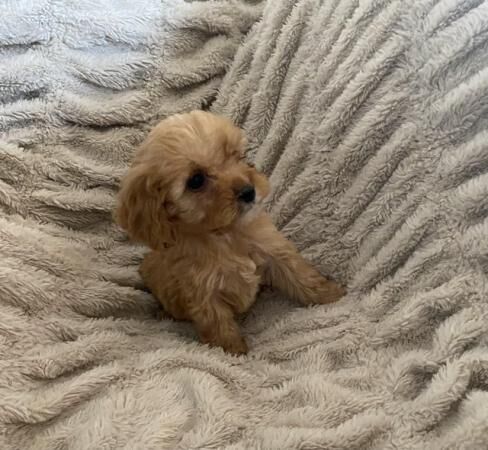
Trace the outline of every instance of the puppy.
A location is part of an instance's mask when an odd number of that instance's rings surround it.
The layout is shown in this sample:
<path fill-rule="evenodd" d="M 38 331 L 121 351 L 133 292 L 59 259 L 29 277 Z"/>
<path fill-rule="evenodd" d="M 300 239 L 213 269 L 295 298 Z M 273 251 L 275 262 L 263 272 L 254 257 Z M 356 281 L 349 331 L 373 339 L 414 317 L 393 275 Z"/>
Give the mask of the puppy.
<path fill-rule="evenodd" d="M 324 277 L 300 256 L 293 244 L 280 234 L 260 206 L 270 190 L 267 178 L 246 162 L 244 156 L 245 141 L 242 131 L 226 119 L 201 110 L 166 118 L 156 126 L 141 145 L 130 168 L 121 183 L 115 219 L 132 239 L 145 244 L 153 250 L 143 260 L 140 272 L 145 283 L 162 304 L 166 312 L 178 320 L 188 320 L 193 323 L 202 342 L 235 354 L 243 354 L 249 350 L 234 317 L 248 310 L 254 302 L 260 285 L 270 285 L 305 305 L 330 303 L 339 299 L 344 293 L 343 288 Z"/>

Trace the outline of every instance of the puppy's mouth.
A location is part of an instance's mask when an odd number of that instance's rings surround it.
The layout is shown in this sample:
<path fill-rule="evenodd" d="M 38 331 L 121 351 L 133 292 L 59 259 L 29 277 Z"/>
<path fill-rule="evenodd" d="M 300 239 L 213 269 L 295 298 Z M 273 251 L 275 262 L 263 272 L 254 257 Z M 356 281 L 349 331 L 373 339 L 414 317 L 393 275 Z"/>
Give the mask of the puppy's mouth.
<path fill-rule="evenodd" d="M 243 216 L 247 214 L 253 210 L 254 208 L 258 207 L 258 203 L 256 202 L 254 202 L 250 204 L 249 203 L 243 204 L 239 204 L 239 216 Z"/>
<path fill-rule="evenodd" d="M 263 209 L 264 199 L 260 198 L 256 198 L 255 202 L 250 203 L 240 204 L 239 207 L 239 214 L 237 220 L 242 223 L 246 223 L 250 221 L 258 215 Z"/>
<path fill-rule="evenodd" d="M 257 200 L 252 203 L 241 204 L 239 203 L 235 206 L 233 218 L 218 224 L 214 224 L 210 229 L 211 232 L 221 233 L 224 232 L 230 228 L 235 225 L 245 225 L 253 220 L 263 209 L 263 199 Z"/>

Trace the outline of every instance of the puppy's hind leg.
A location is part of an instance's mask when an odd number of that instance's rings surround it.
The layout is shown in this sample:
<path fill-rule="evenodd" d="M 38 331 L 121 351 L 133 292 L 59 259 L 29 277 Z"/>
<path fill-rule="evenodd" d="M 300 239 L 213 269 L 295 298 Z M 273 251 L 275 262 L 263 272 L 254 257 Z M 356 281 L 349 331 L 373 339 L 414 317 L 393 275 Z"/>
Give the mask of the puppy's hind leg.
<path fill-rule="evenodd" d="M 213 298 L 199 304 L 198 306 L 191 309 L 190 315 L 193 322 L 199 335 L 201 342 L 214 346 L 220 346 L 227 352 L 235 354 L 244 354 L 248 352 L 248 348 L 246 343 L 240 332 L 239 326 L 235 320 L 233 310 L 221 298 Z"/>

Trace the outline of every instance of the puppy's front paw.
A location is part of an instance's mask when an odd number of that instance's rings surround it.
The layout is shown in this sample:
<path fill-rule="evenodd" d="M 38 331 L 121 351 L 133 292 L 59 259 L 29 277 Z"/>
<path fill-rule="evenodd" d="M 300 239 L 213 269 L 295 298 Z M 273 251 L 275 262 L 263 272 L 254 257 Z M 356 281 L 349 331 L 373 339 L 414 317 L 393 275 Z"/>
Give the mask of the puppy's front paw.
<path fill-rule="evenodd" d="M 248 352 L 248 347 L 246 341 L 241 337 L 235 339 L 225 343 L 224 342 L 222 346 L 224 350 L 225 351 L 232 354 L 238 355 L 247 354 Z"/>
<path fill-rule="evenodd" d="M 166 320 L 171 318 L 171 315 L 167 312 L 163 309 L 165 308 L 159 307 L 156 313 L 156 320 L 161 321 Z"/>
<path fill-rule="evenodd" d="M 201 342 L 209 345 L 213 347 L 221 347 L 225 352 L 237 355 L 246 354 L 248 351 L 248 347 L 246 342 L 243 337 L 239 333 L 235 332 L 236 333 L 216 334 L 210 334 L 200 333 L 200 338 Z"/>
<path fill-rule="evenodd" d="M 323 278 L 322 277 L 314 290 L 311 299 L 310 304 L 325 304 L 332 303 L 337 301 L 346 294 L 346 289 L 334 281 Z"/>

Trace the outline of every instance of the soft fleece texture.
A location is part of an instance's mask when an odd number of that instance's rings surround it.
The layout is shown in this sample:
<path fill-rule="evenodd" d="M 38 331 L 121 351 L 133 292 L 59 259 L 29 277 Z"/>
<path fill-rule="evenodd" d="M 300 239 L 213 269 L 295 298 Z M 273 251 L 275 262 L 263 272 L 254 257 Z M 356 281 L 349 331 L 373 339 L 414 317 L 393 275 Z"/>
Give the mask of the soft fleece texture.
<path fill-rule="evenodd" d="M 10 0 L 0 4 L 0 393 L 0 449 L 242 449 L 483 449 L 488 447 L 488 300 L 488 2 L 480 0 L 270 0 L 266 5 L 243 1 L 116 0 Z M 270 175 L 275 188 L 269 207 L 279 226 L 320 269 L 347 284 L 349 292 L 344 300 L 329 307 L 301 308 L 276 294 L 264 295 L 242 324 L 252 351 L 240 359 L 197 344 L 191 325 L 156 319 L 157 303 L 142 287 L 136 268 L 145 249 L 131 245 L 110 220 L 116 186 L 137 144 L 155 121 L 172 113 L 211 105 L 213 111 L 228 115 L 248 132 L 250 157 Z"/>

